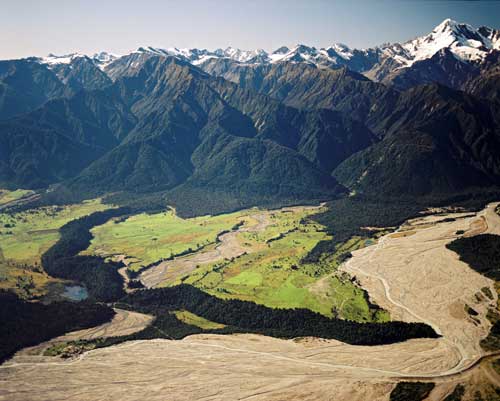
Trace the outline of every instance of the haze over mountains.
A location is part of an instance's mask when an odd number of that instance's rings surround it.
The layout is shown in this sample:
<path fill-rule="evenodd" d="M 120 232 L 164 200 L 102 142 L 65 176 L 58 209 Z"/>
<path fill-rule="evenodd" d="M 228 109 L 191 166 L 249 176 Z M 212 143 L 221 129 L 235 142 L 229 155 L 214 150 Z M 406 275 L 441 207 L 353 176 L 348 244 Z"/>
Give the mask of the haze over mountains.
<path fill-rule="evenodd" d="M 141 48 L 124 56 L 101 53 L 90 57 L 78 54 L 0 61 L 0 186 L 40 188 L 59 183 L 73 192 L 91 195 L 122 191 L 139 193 L 165 191 L 173 200 L 219 198 L 223 209 L 249 204 L 327 199 L 353 191 L 373 194 L 444 197 L 475 189 L 500 186 L 500 135 L 499 78 L 500 30 L 484 27 L 478 28 L 446 19 L 429 34 L 402 44 L 390 44 L 362 51 L 338 44 L 322 49 L 300 45 L 290 49 L 282 47 L 271 53 L 262 51 Z"/>

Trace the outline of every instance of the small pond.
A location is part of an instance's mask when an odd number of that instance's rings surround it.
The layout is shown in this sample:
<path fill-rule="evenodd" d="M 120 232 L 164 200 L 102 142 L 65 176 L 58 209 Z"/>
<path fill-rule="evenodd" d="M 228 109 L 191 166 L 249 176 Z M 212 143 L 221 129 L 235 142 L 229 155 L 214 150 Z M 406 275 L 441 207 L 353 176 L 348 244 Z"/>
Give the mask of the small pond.
<path fill-rule="evenodd" d="M 88 298 L 88 293 L 85 287 L 80 286 L 76 285 L 68 285 L 64 287 L 64 291 L 61 295 L 62 297 L 75 301 L 80 301 L 85 299 Z"/>

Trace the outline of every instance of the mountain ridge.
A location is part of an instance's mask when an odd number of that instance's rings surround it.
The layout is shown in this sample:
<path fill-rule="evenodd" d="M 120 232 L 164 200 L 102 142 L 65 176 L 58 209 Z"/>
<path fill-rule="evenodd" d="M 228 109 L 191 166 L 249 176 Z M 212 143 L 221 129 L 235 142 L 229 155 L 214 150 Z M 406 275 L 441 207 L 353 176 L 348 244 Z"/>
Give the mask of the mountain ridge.
<path fill-rule="evenodd" d="M 244 52 L 233 49 L 217 50 L 217 58 L 205 51 L 191 52 L 144 48 L 121 57 L 101 53 L 91 57 L 80 55 L 53 56 L 0 62 L 0 182 L 3 186 L 41 188 L 53 185 L 82 197 L 102 196 L 107 193 L 147 194 L 160 193 L 177 202 L 188 202 L 188 210 L 219 211 L 260 204 L 275 205 L 333 199 L 348 192 L 416 197 L 427 196 L 449 197 L 466 190 L 499 185 L 500 117 L 498 94 L 499 53 L 493 40 L 488 47 L 470 46 L 484 61 L 459 61 L 455 53 L 465 51 L 453 37 L 497 38 L 497 31 L 487 28 L 475 31 L 467 25 L 446 21 L 434 29 L 429 40 L 446 44 L 442 49 L 419 38 L 398 47 L 408 54 L 415 53 L 403 68 L 397 58 L 385 59 L 377 82 L 345 65 L 321 66 L 316 63 L 321 51 L 302 58 L 311 48 L 301 45 L 291 49 L 283 47 L 274 51 L 276 63 L 268 61 L 265 51 Z M 338 46 L 333 50 L 345 61 L 357 57 L 348 47 Z M 202 60 L 197 66 L 189 56 Z"/>
<path fill-rule="evenodd" d="M 430 33 L 401 43 L 384 44 L 366 49 L 356 49 L 340 43 L 320 48 L 299 44 L 292 47 L 282 46 L 270 53 L 262 49 L 246 50 L 230 47 L 212 50 L 192 48 L 158 48 L 145 46 L 121 56 L 111 53 L 101 52 L 88 56 L 77 53 L 60 56 L 50 55 L 46 57 L 32 58 L 41 63 L 47 65 L 53 70 L 65 65 L 70 65 L 77 60 L 86 58 L 105 73 L 112 63 L 122 57 L 143 53 L 176 57 L 191 64 L 199 66 L 211 60 L 229 60 L 246 65 L 269 65 L 287 62 L 308 64 L 323 68 L 337 68 L 346 67 L 354 71 L 362 73 L 374 80 L 395 85 L 404 89 L 409 87 L 409 83 L 401 83 L 401 70 L 411 69 L 416 63 L 431 59 L 444 49 L 448 49 L 457 62 L 475 66 L 482 63 L 491 52 L 500 51 L 500 30 L 484 26 L 476 29 L 467 24 L 457 22 L 448 18 L 435 27 Z M 427 83 L 419 80 L 418 84 Z"/>

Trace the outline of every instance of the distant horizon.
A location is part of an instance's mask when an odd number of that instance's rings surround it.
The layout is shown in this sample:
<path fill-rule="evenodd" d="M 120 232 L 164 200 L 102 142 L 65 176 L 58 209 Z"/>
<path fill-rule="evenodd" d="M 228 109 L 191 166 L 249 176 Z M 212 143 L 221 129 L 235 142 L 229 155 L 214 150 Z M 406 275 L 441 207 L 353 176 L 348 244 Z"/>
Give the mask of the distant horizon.
<path fill-rule="evenodd" d="M 18 1 L 6 0 L 5 11 L 0 16 L 0 33 L 3 38 L 0 59 L 13 59 L 33 56 L 42 57 L 52 54 L 60 56 L 76 53 L 91 55 L 102 52 L 119 55 L 127 54 L 141 47 L 217 50 L 230 47 L 245 50 L 262 49 L 270 53 L 283 45 L 292 48 L 298 44 L 319 48 L 326 48 L 335 44 L 343 44 L 354 49 L 364 49 L 380 46 L 385 43 L 404 42 L 428 33 L 446 18 L 477 27 L 484 26 L 500 29 L 500 1 L 434 0 L 423 1 L 407 0 L 358 0 L 348 4 L 340 1 L 314 0 L 307 3 L 297 0 L 289 0 L 285 5 L 277 0 L 256 0 L 247 2 L 215 0 L 210 3 L 192 0 L 184 0 L 182 6 L 173 1 L 144 0 L 139 6 L 132 0 L 111 0 L 101 4 L 94 0 L 89 0 L 83 4 L 54 0 L 41 4 L 34 0 Z"/>

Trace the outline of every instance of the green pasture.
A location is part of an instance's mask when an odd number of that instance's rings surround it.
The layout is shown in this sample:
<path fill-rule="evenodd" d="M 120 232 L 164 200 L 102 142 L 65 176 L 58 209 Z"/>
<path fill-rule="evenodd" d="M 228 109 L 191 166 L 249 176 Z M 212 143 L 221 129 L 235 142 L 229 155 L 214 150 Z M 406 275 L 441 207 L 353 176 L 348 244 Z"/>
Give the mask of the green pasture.
<path fill-rule="evenodd" d="M 22 264 L 38 264 L 43 253 L 59 239 L 58 229 L 65 224 L 70 221 L 92 213 L 98 211 L 104 210 L 110 207 L 101 203 L 100 199 L 94 199 L 77 204 L 62 206 L 50 206 L 31 209 L 17 213 L 0 213 L 0 246 L 3 256 L 6 260 L 13 261 Z"/>
<path fill-rule="evenodd" d="M 189 325 L 195 326 L 201 328 L 205 330 L 215 330 L 224 328 L 225 326 L 224 324 L 216 323 L 199 316 L 188 311 L 183 310 L 181 311 L 175 311 L 174 313 L 177 319 Z"/>
<path fill-rule="evenodd" d="M 26 196 L 34 193 L 34 191 L 30 190 L 23 189 L 19 189 L 11 191 L 3 189 L 0 189 L 0 206 L 8 203 L 22 198 Z"/>
<path fill-rule="evenodd" d="M 370 308 L 363 290 L 357 286 L 350 276 L 337 270 L 340 255 L 366 245 L 364 238 L 354 238 L 340 246 L 335 254 L 325 258 L 314 264 L 305 264 L 300 261 L 319 241 L 329 239 L 322 226 L 304 219 L 308 214 L 303 212 L 285 213 L 277 211 L 272 218 L 272 224 L 263 233 L 241 233 L 242 240 L 253 243 L 255 251 L 231 260 L 224 260 L 205 266 L 201 266 L 188 276 L 178 282 L 169 284 L 177 284 L 181 281 L 195 286 L 221 298 L 234 298 L 251 301 L 275 308 L 306 308 L 331 317 L 335 316 L 356 321 L 384 321 L 390 319 L 386 312 Z M 272 237 L 280 239 L 269 242 Z"/>
<path fill-rule="evenodd" d="M 143 266 L 187 252 L 194 251 L 211 244 L 215 243 L 219 233 L 226 230 L 230 230 L 242 220 L 247 219 L 245 213 L 239 212 L 215 216 L 204 216 L 187 219 L 179 218 L 171 209 L 161 213 L 151 214 L 144 213 L 132 216 L 123 221 L 115 219 L 96 227 L 91 230 L 94 237 L 89 248 L 85 253 L 107 256 L 125 255 L 129 262 L 128 269 L 137 270 Z"/>
<path fill-rule="evenodd" d="M 91 213 L 109 208 L 110 206 L 102 204 L 99 199 L 95 199 L 76 204 L 64 206 L 53 206 L 36 208 L 16 213 L 0 213 L 0 288 L 13 290 L 21 296 L 28 298 L 41 295 L 45 292 L 46 284 L 54 280 L 47 275 L 40 266 L 40 259 L 43 253 L 53 245 L 59 238 L 58 229 L 68 222 Z"/>

